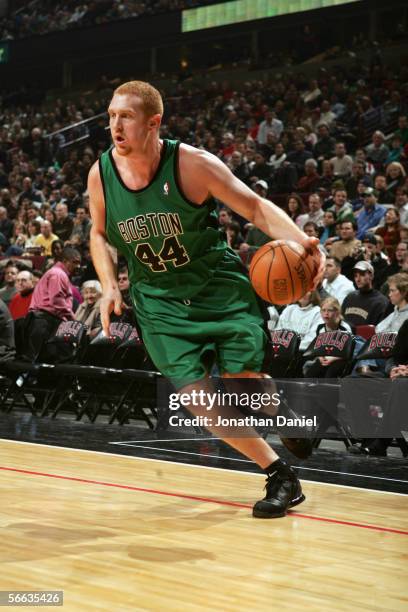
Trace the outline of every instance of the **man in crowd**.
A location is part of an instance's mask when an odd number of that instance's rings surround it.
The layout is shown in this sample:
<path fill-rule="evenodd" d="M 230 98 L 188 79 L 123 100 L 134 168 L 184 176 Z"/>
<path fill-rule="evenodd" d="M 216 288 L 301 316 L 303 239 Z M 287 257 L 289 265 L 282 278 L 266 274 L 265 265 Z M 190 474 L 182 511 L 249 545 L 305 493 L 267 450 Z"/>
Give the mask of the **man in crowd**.
<path fill-rule="evenodd" d="M 56 236 L 64 242 L 70 239 L 74 227 L 74 223 L 73 219 L 69 216 L 68 211 L 68 206 L 64 203 L 61 202 L 56 205 L 55 210 L 56 219 L 53 225 L 53 231 Z"/>
<path fill-rule="evenodd" d="M 341 262 L 334 257 L 330 256 L 326 260 L 326 265 L 323 283 L 322 284 L 323 289 L 331 296 L 336 298 L 341 305 L 348 294 L 355 290 L 354 284 L 345 276 L 341 272 Z"/>
<path fill-rule="evenodd" d="M 385 135 L 380 131 L 378 130 L 373 133 L 372 139 L 372 143 L 366 147 L 367 160 L 373 163 L 377 169 L 381 168 L 385 164 L 389 154 L 389 149 L 385 142 Z"/>
<path fill-rule="evenodd" d="M 357 238 L 361 239 L 370 229 L 378 226 L 386 211 L 385 207 L 378 204 L 374 189 L 369 187 L 363 192 L 364 206 L 357 218 Z"/>
<path fill-rule="evenodd" d="M 70 320 L 74 319 L 73 306 L 73 297 L 70 279 L 79 268 L 81 260 L 79 252 L 71 247 L 65 247 L 62 252 L 61 261 L 57 263 L 48 270 L 37 284 L 33 293 L 29 312 L 31 319 L 29 327 L 30 331 L 27 338 L 26 355 L 32 359 L 37 357 L 45 340 L 54 333 L 60 323 L 65 320 Z"/>
<path fill-rule="evenodd" d="M 342 310 L 344 318 L 351 326 L 362 325 L 376 325 L 388 315 L 392 312 L 392 307 L 388 299 L 379 291 L 373 288 L 374 269 L 370 262 L 366 261 L 360 261 L 354 265 L 354 280 L 357 290 L 350 293 L 345 297 L 342 306 Z"/>
<path fill-rule="evenodd" d="M 327 210 L 333 210 L 336 214 L 337 222 L 340 223 L 344 221 L 354 221 L 354 216 L 352 206 L 347 199 L 347 192 L 342 188 L 335 188 L 333 195 L 333 205 Z"/>
<path fill-rule="evenodd" d="M 13 319 L 16 320 L 20 318 L 24 318 L 28 313 L 31 302 L 34 285 L 33 276 L 31 272 L 27 270 L 22 270 L 17 275 L 15 286 L 16 285 L 17 292 L 11 300 L 9 305 L 9 309 Z"/>
<path fill-rule="evenodd" d="M 36 237 L 34 241 L 34 245 L 43 248 L 42 254 L 47 257 L 51 257 L 52 253 L 51 247 L 53 242 L 58 239 L 58 236 L 52 232 L 52 227 L 50 221 L 44 219 L 41 223 L 41 233 Z"/>
<path fill-rule="evenodd" d="M 0 299 L 8 306 L 10 302 L 13 297 L 17 292 L 15 285 L 16 280 L 18 272 L 17 266 L 11 261 L 6 265 L 4 272 L 4 282 L 3 286 L 0 290 Z"/>
<path fill-rule="evenodd" d="M 322 209 L 322 202 L 320 196 L 316 193 L 312 193 L 308 199 L 308 213 L 299 216 L 297 220 L 297 224 L 303 229 L 306 223 L 311 222 L 316 223 L 316 226 L 323 227 L 324 212 Z"/>
<path fill-rule="evenodd" d="M 340 226 L 340 240 L 335 239 L 332 238 L 326 241 L 325 246 L 329 251 L 330 256 L 337 258 L 341 263 L 346 256 L 352 256 L 356 249 L 361 246 L 361 241 L 356 238 L 357 224 L 353 221 L 343 221 Z"/>
<path fill-rule="evenodd" d="M 335 156 L 331 158 L 331 162 L 333 166 L 334 172 L 335 177 L 342 179 L 348 177 L 351 173 L 353 165 L 353 161 L 351 157 L 346 154 L 346 148 L 344 143 L 340 142 L 335 144 Z"/>

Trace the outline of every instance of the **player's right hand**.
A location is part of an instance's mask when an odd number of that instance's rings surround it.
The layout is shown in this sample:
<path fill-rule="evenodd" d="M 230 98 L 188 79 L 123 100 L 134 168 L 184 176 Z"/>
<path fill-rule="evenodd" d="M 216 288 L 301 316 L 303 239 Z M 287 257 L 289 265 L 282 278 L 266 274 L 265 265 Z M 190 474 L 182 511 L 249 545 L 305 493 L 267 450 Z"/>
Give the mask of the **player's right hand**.
<path fill-rule="evenodd" d="M 122 310 L 125 306 L 120 289 L 115 288 L 104 291 L 100 303 L 100 312 L 102 327 L 105 336 L 109 337 L 110 316 L 112 312 L 119 316 L 122 314 Z"/>

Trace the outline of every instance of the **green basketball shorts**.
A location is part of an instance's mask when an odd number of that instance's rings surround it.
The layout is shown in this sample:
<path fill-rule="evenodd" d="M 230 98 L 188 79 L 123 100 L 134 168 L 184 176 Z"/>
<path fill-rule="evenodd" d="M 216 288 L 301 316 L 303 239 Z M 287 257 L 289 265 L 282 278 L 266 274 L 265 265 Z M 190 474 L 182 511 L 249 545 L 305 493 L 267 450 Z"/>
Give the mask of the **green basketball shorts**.
<path fill-rule="evenodd" d="M 249 280 L 241 271 L 237 263 L 229 261 L 218 267 L 208 285 L 189 300 L 169 298 L 160 298 L 134 292 L 134 307 L 147 351 L 158 370 L 169 379 L 177 389 L 202 379 L 210 372 L 213 365 L 217 364 L 220 373 L 238 374 L 243 371 L 261 371 L 267 338 L 263 326 L 264 320 L 255 294 Z"/>

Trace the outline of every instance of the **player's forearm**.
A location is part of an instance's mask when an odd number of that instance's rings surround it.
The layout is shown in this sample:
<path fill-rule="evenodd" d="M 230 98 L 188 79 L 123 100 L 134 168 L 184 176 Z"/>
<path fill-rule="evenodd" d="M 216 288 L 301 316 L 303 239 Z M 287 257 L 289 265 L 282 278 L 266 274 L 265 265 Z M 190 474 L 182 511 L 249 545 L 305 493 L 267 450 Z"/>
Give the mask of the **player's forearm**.
<path fill-rule="evenodd" d="M 259 199 L 258 204 L 255 208 L 252 221 L 255 226 L 273 239 L 278 239 L 293 240 L 297 242 L 302 243 L 307 240 L 307 236 L 290 218 L 284 211 L 270 201 L 263 199 Z"/>
<path fill-rule="evenodd" d="M 113 259 L 110 249 L 105 237 L 101 234 L 91 232 L 90 239 L 90 249 L 93 263 L 104 291 L 117 287 L 117 273 L 116 264 Z"/>

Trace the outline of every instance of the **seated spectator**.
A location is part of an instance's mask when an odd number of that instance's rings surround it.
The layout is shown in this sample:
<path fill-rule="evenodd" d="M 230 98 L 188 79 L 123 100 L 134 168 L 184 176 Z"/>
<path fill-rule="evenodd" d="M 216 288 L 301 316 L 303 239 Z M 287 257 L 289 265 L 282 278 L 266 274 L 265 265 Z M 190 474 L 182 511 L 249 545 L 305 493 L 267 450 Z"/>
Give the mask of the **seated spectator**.
<path fill-rule="evenodd" d="M 340 305 L 341 305 L 348 294 L 355 290 L 354 284 L 345 276 L 341 272 L 341 262 L 334 257 L 328 256 L 326 260 L 326 264 L 323 283 L 322 284 L 323 289 L 329 296 L 337 298 Z"/>
<path fill-rule="evenodd" d="M 317 171 L 317 162 L 313 158 L 306 160 L 304 166 L 304 170 L 305 174 L 299 180 L 297 184 L 297 189 L 299 192 L 306 193 L 313 191 L 319 186 L 320 181 L 320 177 Z"/>
<path fill-rule="evenodd" d="M 16 284 L 17 293 L 14 295 L 9 304 L 9 309 L 13 319 L 15 320 L 20 318 L 24 318 L 28 313 L 34 289 L 33 275 L 30 271 L 24 270 L 17 273 Z"/>
<path fill-rule="evenodd" d="M 401 273 L 390 276 L 388 279 L 388 293 L 390 302 L 394 307 L 394 311 L 376 325 L 376 333 L 387 332 L 398 332 L 404 321 L 408 319 L 408 274 L 404 273 Z"/>
<path fill-rule="evenodd" d="M 274 112 L 267 110 L 264 115 L 264 120 L 260 123 L 257 135 L 257 140 L 259 145 L 264 145 L 267 141 L 267 137 L 268 133 L 272 133 L 278 141 L 283 130 L 283 124 L 276 116 Z"/>
<path fill-rule="evenodd" d="M 38 246 L 42 248 L 42 254 L 48 257 L 52 255 L 51 246 L 54 241 L 58 240 L 58 236 L 52 233 L 52 227 L 50 221 L 42 221 L 41 224 L 41 231 L 39 235 L 34 239 L 34 246 Z"/>
<path fill-rule="evenodd" d="M 408 320 L 408 275 L 404 273 L 399 273 L 388 278 L 388 293 L 390 301 L 395 310 L 375 326 L 375 333 L 387 333 L 398 332 L 404 322 Z M 375 370 L 385 373 L 385 359 L 370 360 L 366 359 L 359 361 L 356 367 L 356 372 L 362 374 L 369 374 Z"/>
<path fill-rule="evenodd" d="M 312 222 L 313 221 L 309 221 L 304 225 L 303 230 L 304 232 L 307 236 L 312 237 L 318 238 L 319 236 L 319 228 L 316 223 Z M 320 247 L 323 252 L 325 252 L 324 248 Z"/>
<path fill-rule="evenodd" d="M 403 271 L 404 262 L 408 255 L 408 243 L 404 242 L 399 242 L 396 247 L 395 252 L 395 258 L 389 267 L 388 271 L 388 275 L 395 274 Z"/>
<path fill-rule="evenodd" d="M 297 221 L 297 225 L 303 229 L 306 223 L 313 222 L 319 227 L 323 227 L 323 221 L 324 213 L 322 209 L 322 202 L 319 193 L 312 193 L 308 198 L 308 212 L 298 217 Z"/>
<path fill-rule="evenodd" d="M 274 171 L 281 167 L 281 166 L 286 159 L 286 153 L 284 147 L 282 143 L 277 143 L 275 146 L 275 150 L 274 154 L 270 156 L 269 161 L 269 166 L 271 167 L 272 171 Z"/>
<path fill-rule="evenodd" d="M 286 306 L 280 315 L 276 329 L 289 329 L 298 333 L 301 337 L 300 350 L 304 352 L 316 335 L 317 326 L 323 322 L 320 313 L 320 298 L 317 291 L 312 291 L 305 294 L 297 303 Z"/>
<path fill-rule="evenodd" d="M 98 280 L 90 280 L 83 283 L 81 290 L 83 301 L 79 306 L 75 312 L 74 319 L 83 323 L 87 326 L 87 334 L 92 337 L 96 336 L 102 328 L 100 318 L 100 302 L 102 295 L 102 288 Z"/>
<path fill-rule="evenodd" d="M 386 317 L 391 311 L 391 305 L 388 299 L 379 291 L 373 288 L 374 270 L 373 266 L 368 261 L 360 261 L 354 265 L 354 280 L 357 290 L 350 293 L 345 297 L 342 306 L 342 311 L 344 318 L 349 325 L 353 327 L 360 325 L 376 325 Z"/>
<path fill-rule="evenodd" d="M 374 179 L 374 191 L 377 199 L 377 203 L 382 204 L 391 204 L 393 200 L 391 194 L 387 190 L 387 180 L 385 174 L 377 174 Z"/>
<path fill-rule="evenodd" d="M 395 205 L 400 215 L 400 222 L 402 226 L 408 226 L 408 190 L 405 186 L 404 188 L 399 188 L 396 192 Z"/>
<path fill-rule="evenodd" d="M 11 261 L 7 263 L 4 269 L 4 282 L 2 287 L 0 290 L 0 299 L 8 306 L 12 298 L 17 292 L 15 284 L 18 272 L 17 266 Z"/>
<path fill-rule="evenodd" d="M 377 204 L 377 199 L 373 188 L 366 188 L 363 194 L 364 202 L 364 206 L 357 218 L 357 238 L 361 239 L 371 229 L 378 226 L 379 223 L 384 216 L 386 211 L 386 207 Z"/>
<path fill-rule="evenodd" d="M 298 176 L 302 176 L 304 173 L 305 163 L 307 160 L 312 158 L 312 152 L 305 150 L 305 144 L 301 139 L 294 141 L 294 148 L 290 150 L 287 154 L 287 161 L 294 165 L 297 171 Z"/>
<path fill-rule="evenodd" d="M 320 307 L 320 312 L 323 323 L 317 326 L 316 332 L 316 336 L 324 332 L 337 331 L 343 331 L 351 333 L 351 328 L 343 319 L 341 312 L 341 306 L 338 300 L 333 297 L 328 297 L 323 300 Z M 305 378 L 336 378 L 343 373 L 345 366 L 345 361 L 337 357 L 324 356 L 319 357 L 312 361 L 306 362 L 303 369 Z"/>
<path fill-rule="evenodd" d="M 323 246 L 327 240 L 336 236 L 336 227 L 337 221 L 335 212 L 331 210 L 324 211 L 323 220 L 323 227 L 322 231 L 320 235 L 320 242 Z"/>
<path fill-rule="evenodd" d="M 335 146 L 335 156 L 330 159 L 334 171 L 334 175 L 336 179 L 340 178 L 341 179 L 348 178 L 351 174 L 353 165 L 353 161 L 351 157 L 346 153 L 346 148 L 344 142 L 338 142 Z"/>
<path fill-rule="evenodd" d="M 41 230 L 41 225 L 39 221 L 33 220 L 28 223 L 27 228 L 27 234 L 28 234 L 27 238 L 25 242 L 25 251 L 29 248 L 35 247 L 35 241 L 37 237 L 40 234 Z"/>
<path fill-rule="evenodd" d="M 5 236 L 6 240 L 10 241 L 13 231 L 13 222 L 9 219 L 8 214 L 7 208 L 4 206 L 0 206 L 0 233 Z"/>
<path fill-rule="evenodd" d="M 353 210 L 351 205 L 347 199 L 347 192 L 342 188 L 335 188 L 333 192 L 333 206 L 327 210 L 333 210 L 336 214 L 338 224 L 344 221 L 354 221 L 354 217 Z"/>
<path fill-rule="evenodd" d="M 254 164 L 250 168 L 249 175 L 249 179 L 248 179 L 250 183 L 255 183 L 260 180 L 267 181 L 271 178 L 271 170 L 269 166 L 266 162 L 265 156 L 258 152 L 254 155 Z"/>
<path fill-rule="evenodd" d="M 314 147 L 313 153 L 315 158 L 321 163 L 324 159 L 328 160 L 334 155 L 335 149 L 335 139 L 330 136 L 329 128 L 326 123 L 320 123 L 317 129 L 318 138 L 317 142 Z"/>
<path fill-rule="evenodd" d="M 349 196 L 351 201 L 359 196 L 358 188 L 358 184 L 362 181 L 366 182 L 365 186 L 371 186 L 371 181 L 365 171 L 365 166 L 364 162 L 358 161 L 354 161 L 352 167 L 351 176 L 346 180 L 345 185 L 346 190 Z"/>
<path fill-rule="evenodd" d="M 392 137 L 389 155 L 386 161 L 386 165 L 393 162 L 399 162 L 401 158 L 403 151 L 403 147 L 401 138 L 397 134 Z"/>
<path fill-rule="evenodd" d="M 79 238 L 79 242 L 80 244 L 89 240 L 90 231 L 91 227 L 91 221 L 88 212 L 84 206 L 78 206 L 76 210 L 75 218 L 73 220 L 73 229 L 70 238 L 71 242 L 77 235 Z"/>
<path fill-rule="evenodd" d="M 357 262 L 362 260 L 367 261 L 373 266 L 374 274 L 373 287 L 376 289 L 380 289 L 390 274 L 391 270 L 389 263 L 389 259 L 382 250 L 378 248 L 377 238 L 382 238 L 369 233 L 363 238 L 361 247 L 354 258 L 350 258 L 350 262 L 347 258 L 343 260 L 343 268 L 346 275 L 352 276 L 354 266 Z"/>
<path fill-rule="evenodd" d="M 24 251 L 25 245 L 27 238 L 27 230 L 25 224 L 17 221 L 14 225 L 12 236 L 10 242 L 10 244 L 5 253 L 6 257 L 16 256 L 20 256 Z"/>
<path fill-rule="evenodd" d="M 385 135 L 380 131 L 378 130 L 373 133 L 372 138 L 372 143 L 366 147 L 367 160 L 372 163 L 377 169 L 381 169 L 384 165 L 389 155 L 389 149 L 385 142 Z"/>
<path fill-rule="evenodd" d="M 340 241 L 336 238 L 332 238 L 326 241 L 325 246 L 329 251 L 330 255 L 342 262 L 346 256 L 352 256 L 356 249 L 361 246 L 361 241 L 356 238 L 357 224 L 353 221 L 343 221 L 340 226 Z"/>
<path fill-rule="evenodd" d="M 356 217 L 360 213 L 364 206 L 364 194 L 366 190 L 369 185 L 370 180 L 364 179 L 359 181 L 357 185 L 357 189 L 356 196 L 351 202 L 352 207 L 353 211 Z"/>
<path fill-rule="evenodd" d="M 53 225 L 53 231 L 56 236 L 64 242 L 70 239 L 74 226 L 74 221 L 69 215 L 68 210 L 68 206 L 64 203 L 61 202 L 56 205 L 55 210 L 56 219 Z"/>
<path fill-rule="evenodd" d="M 304 207 L 302 199 L 297 193 L 293 193 L 288 196 L 286 207 L 285 206 L 285 210 L 288 215 L 296 224 L 300 225 L 299 221 L 300 217 L 302 217 L 304 213 Z"/>
<path fill-rule="evenodd" d="M 62 253 L 61 262 L 57 262 L 52 268 L 45 273 L 34 289 L 28 317 L 29 333 L 26 339 L 25 356 L 30 359 L 36 359 L 38 356 L 45 341 L 54 333 L 61 321 L 74 319 L 73 304 L 73 294 L 69 276 L 73 276 L 80 265 L 81 260 L 79 252 L 70 247 L 65 247 Z"/>
<path fill-rule="evenodd" d="M 10 313 L 6 305 L 2 299 L 0 299 L 0 363 L 8 361 L 15 357 L 15 346 L 14 327 L 14 323 Z"/>
<path fill-rule="evenodd" d="M 234 250 L 239 250 L 240 246 L 244 241 L 244 240 L 241 234 L 239 222 L 233 221 L 227 225 L 225 230 L 226 234 L 227 242 L 229 247 Z"/>
<path fill-rule="evenodd" d="M 323 160 L 322 165 L 322 173 L 319 181 L 317 185 L 317 189 L 326 191 L 327 192 L 331 192 L 335 178 L 333 168 L 333 166 L 329 160 Z"/>
<path fill-rule="evenodd" d="M 233 220 L 231 210 L 225 207 L 223 207 L 219 210 L 218 215 L 218 222 L 219 226 L 223 229 Z"/>
<path fill-rule="evenodd" d="M 403 146 L 405 146 L 408 142 L 408 118 L 406 115 L 402 115 L 398 117 L 398 129 L 394 132 L 394 136 L 398 136 L 401 140 Z"/>
<path fill-rule="evenodd" d="M 393 203 L 395 201 L 397 190 L 404 187 L 406 176 L 406 172 L 404 168 L 401 163 L 397 162 L 392 162 L 387 165 L 386 171 L 386 182 L 387 180 L 386 188 L 389 200 L 389 203 Z"/>
<path fill-rule="evenodd" d="M 391 207 L 386 210 L 384 217 L 385 222 L 383 227 L 379 227 L 375 229 L 375 233 L 382 237 L 384 241 L 385 251 L 391 262 L 395 259 L 395 254 L 396 248 L 400 241 L 400 229 L 401 229 L 399 212 L 395 207 Z"/>

